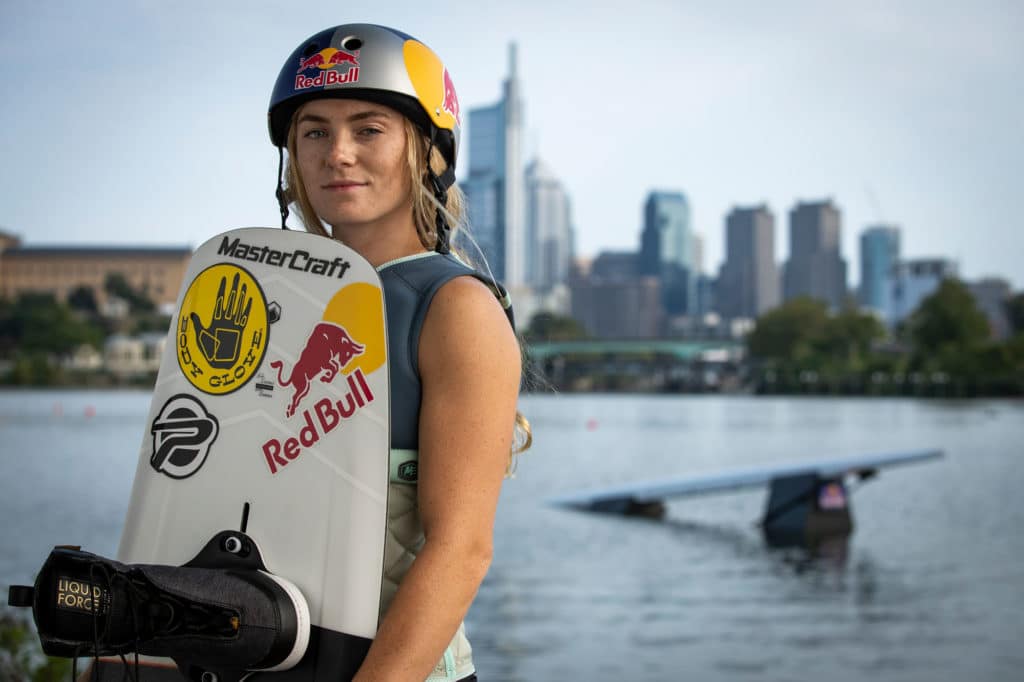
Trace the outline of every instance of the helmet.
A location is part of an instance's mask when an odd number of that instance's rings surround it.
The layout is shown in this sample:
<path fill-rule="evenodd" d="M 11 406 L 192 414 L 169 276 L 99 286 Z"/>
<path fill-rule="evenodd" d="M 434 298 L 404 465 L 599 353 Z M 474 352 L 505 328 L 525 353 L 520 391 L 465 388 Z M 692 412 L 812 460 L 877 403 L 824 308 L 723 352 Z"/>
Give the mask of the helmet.
<path fill-rule="evenodd" d="M 407 34 L 387 27 L 369 24 L 347 24 L 321 31 L 301 43 L 284 64 L 276 81 L 269 105 L 268 120 L 271 142 L 280 148 L 285 147 L 292 116 L 300 105 L 314 99 L 328 97 L 361 99 L 388 106 L 397 110 L 416 124 L 441 152 L 448 165 L 445 175 L 449 186 L 453 180 L 460 133 L 460 115 L 458 99 L 449 73 L 437 55 L 425 45 Z"/>

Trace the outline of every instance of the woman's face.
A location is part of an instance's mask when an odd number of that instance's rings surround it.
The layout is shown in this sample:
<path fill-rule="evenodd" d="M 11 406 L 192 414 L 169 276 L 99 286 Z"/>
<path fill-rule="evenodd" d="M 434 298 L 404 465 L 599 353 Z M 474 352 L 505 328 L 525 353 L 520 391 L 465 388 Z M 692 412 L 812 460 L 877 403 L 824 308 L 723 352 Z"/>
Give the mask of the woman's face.
<path fill-rule="evenodd" d="M 332 226 L 336 237 L 360 228 L 414 229 L 411 211 L 411 183 L 407 161 L 404 116 L 388 107 L 358 100 L 340 99 L 322 99 L 310 102 L 299 109 L 296 121 L 296 162 L 310 202 L 323 221 Z"/>

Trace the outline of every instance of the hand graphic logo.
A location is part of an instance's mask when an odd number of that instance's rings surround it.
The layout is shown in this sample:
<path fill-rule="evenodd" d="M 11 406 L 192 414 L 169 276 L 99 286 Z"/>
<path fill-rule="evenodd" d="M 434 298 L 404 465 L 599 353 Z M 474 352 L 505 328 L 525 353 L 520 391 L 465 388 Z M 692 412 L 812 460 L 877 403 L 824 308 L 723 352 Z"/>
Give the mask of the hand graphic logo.
<path fill-rule="evenodd" d="M 237 361 L 240 354 L 242 337 L 252 306 L 252 296 L 247 297 L 248 290 L 246 284 L 242 283 L 239 290 L 240 275 L 236 273 L 225 301 L 227 277 L 221 277 L 211 321 L 208 325 L 204 325 L 199 316 L 193 311 L 190 316 L 197 344 L 210 366 L 219 369 L 230 369 Z"/>
<path fill-rule="evenodd" d="M 183 376 L 193 387 L 212 395 L 222 395 L 234 392 L 247 383 L 259 369 L 267 347 L 269 331 L 268 306 L 259 281 L 245 269 L 230 263 L 217 263 L 203 270 L 196 275 L 183 296 L 178 318 L 175 343 L 178 363 Z"/>

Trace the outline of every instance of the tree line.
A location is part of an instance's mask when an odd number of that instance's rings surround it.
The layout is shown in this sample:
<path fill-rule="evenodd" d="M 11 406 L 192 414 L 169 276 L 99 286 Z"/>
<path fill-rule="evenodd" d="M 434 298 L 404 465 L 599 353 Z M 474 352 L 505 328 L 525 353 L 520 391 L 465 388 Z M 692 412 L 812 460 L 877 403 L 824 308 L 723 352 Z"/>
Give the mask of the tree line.
<path fill-rule="evenodd" d="M 7 372 L 0 372 L 0 382 L 22 385 L 45 385 L 82 382 L 83 377 L 66 369 L 64 361 L 84 346 L 101 352 L 105 340 L 112 334 L 137 334 L 149 331 L 166 331 L 169 319 L 159 314 L 154 303 L 145 292 L 134 289 L 120 273 L 113 273 L 105 279 L 104 290 L 107 295 L 123 302 L 128 312 L 123 316 L 103 315 L 92 288 L 81 286 L 70 292 L 66 301 L 60 301 L 52 293 L 26 292 L 11 300 L 0 298 L 0 358 L 7 366 Z"/>
<path fill-rule="evenodd" d="M 746 339 L 749 360 L 744 377 L 747 387 L 759 393 L 807 393 L 960 396 L 990 395 L 1024 395 L 1024 292 L 1006 301 L 1006 315 L 1013 332 L 1007 341 L 994 340 L 986 317 L 965 285 L 956 279 L 947 279 L 910 317 L 891 331 L 874 315 L 850 306 L 832 314 L 823 302 L 807 298 L 794 299 L 762 315 Z M 102 315 L 92 290 L 86 287 L 75 289 L 63 303 L 47 293 L 26 293 L 13 300 L 0 300 L 0 357 L 7 369 L 0 377 L 6 383 L 36 385 L 82 383 L 83 377 L 65 369 L 61 361 L 85 345 L 100 351 L 108 336 L 167 330 L 168 319 L 160 315 L 144 291 L 134 290 L 122 275 L 114 273 L 105 281 L 104 292 L 126 304 L 129 313 L 121 318 Z M 523 334 L 528 346 L 530 342 L 587 338 L 586 330 L 573 318 L 545 312 L 536 314 Z"/>
<path fill-rule="evenodd" d="M 1004 342 L 993 339 L 989 321 L 963 282 L 948 278 L 905 321 L 889 332 L 875 316 L 851 307 L 831 315 L 823 302 L 805 298 L 792 300 L 760 317 L 746 341 L 751 361 L 749 381 L 758 393 L 817 393 L 948 396 L 953 397 L 1024 395 L 1024 293 L 1007 300 L 1006 313 L 1014 334 Z"/>
<path fill-rule="evenodd" d="M 966 286 L 957 279 L 947 279 L 902 323 L 890 331 L 877 316 L 850 305 L 833 314 L 822 300 L 796 298 L 762 315 L 746 338 L 748 362 L 741 369 L 741 383 L 749 390 L 764 394 L 814 393 L 867 395 L 988 396 L 1024 395 L 1024 293 L 1011 297 L 1005 304 L 1005 313 L 1013 332 L 1007 341 L 993 340 L 989 321 Z M 545 312 L 535 315 L 523 335 L 528 350 L 530 342 L 587 339 L 587 331 L 573 318 Z M 588 358 L 568 356 L 560 360 L 566 365 L 585 372 Z"/>

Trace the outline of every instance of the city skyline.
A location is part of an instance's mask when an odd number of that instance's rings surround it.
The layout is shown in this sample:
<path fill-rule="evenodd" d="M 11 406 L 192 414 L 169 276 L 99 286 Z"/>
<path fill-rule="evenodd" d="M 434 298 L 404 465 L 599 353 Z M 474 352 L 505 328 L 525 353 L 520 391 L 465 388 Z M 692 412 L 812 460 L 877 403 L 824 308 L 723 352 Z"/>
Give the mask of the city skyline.
<path fill-rule="evenodd" d="M 628 27 L 610 10 L 572 2 L 554 5 L 530 1 L 496 8 L 462 7 L 453 21 L 434 10 L 396 1 L 356 17 L 323 8 L 285 11 L 286 3 L 184 3 L 184 8 L 123 1 L 90 8 L 60 1 L 43 5 L 10 5 L 0 10 L 3 62 L 0 82 L 10 106 L 0 113 L 0 146 L 7 161 L 0 173 L 5 207 L 0 226 L 31 243 L 200 243 L 218 232 L 241 225 L 274 225 L 276 214 L 271 182 L 278 160 L 265 132 L 266 101 L 281 60 L 300 40 L 325 26 L 354 20 L 396 25 L 435 47 L 452 72 L 464 112 L 497 99 L 511 41 L 520 45 L 519 73 L 528 107 L 523 159 L 541 158 L 562 182 L 572 201 L 578 254 L 634 247 L 643 225 L 643 202 L 651 188 L 680 189 L 691 201 L 692 229 L 704 238 L 704 271 L 715 272 L 724 259 L 723 224 L 732 207 L 766 204 L 779 216 L 800 201 L 832 199 L 843 213 L 842 255 L 852 264 L 858 259 L 857 237 L 869 224 L 898 223 L 907 258 L 946 257 L 958 262 L 963 278 L 999 276 L 1024 289 L 1024 232 L 1018 229 L 1016 161 L 1024 149 L 1024 96 L 1013 87 L 1024 64 L 1024 7 L 996 2 L 822 7 L 812 2 L 787 2 L 768 8 L 755 3 L 634 3 Z M 791 249 L 781 224 L 775 261 L 782 262 Z M 465 180 L 468 156 L 462 156 L 459 177 Z"/>

